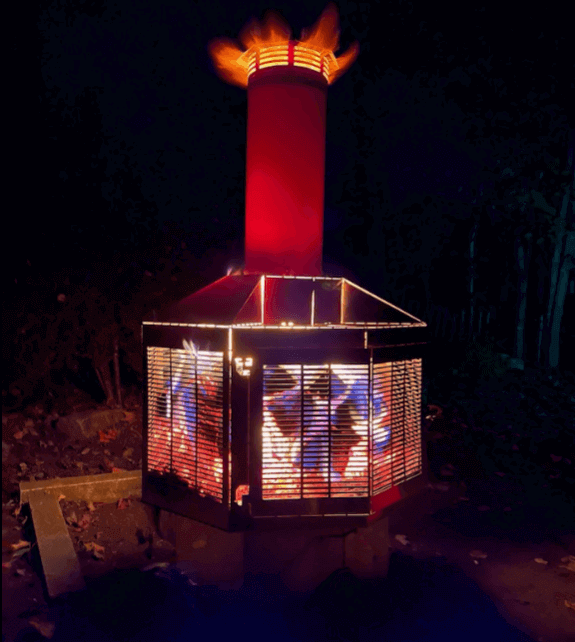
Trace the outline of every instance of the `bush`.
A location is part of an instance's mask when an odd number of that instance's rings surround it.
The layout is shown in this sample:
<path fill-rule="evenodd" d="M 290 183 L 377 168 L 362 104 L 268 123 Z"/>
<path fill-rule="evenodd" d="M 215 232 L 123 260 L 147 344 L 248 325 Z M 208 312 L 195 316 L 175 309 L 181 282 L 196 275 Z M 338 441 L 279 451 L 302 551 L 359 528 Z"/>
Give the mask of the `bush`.
<path fill-rule="evenodd" d="M 461 370 L 470 376 L 475 380 L 489 380 L 495 378 L 501 378 L 507 370 L 506 361 L 506 357 L 495 351 L 495 347 L 493 343 L 488 341 L 483 342 L 477 341 L 471 341 L 467 346 L 461 364 Z"/>

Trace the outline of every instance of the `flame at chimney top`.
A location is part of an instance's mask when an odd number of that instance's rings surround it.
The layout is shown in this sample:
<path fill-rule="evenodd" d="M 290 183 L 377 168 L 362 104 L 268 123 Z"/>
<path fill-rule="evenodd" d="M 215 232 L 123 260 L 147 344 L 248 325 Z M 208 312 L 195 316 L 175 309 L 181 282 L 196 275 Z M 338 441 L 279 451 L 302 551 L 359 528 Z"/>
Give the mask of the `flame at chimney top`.
<path fill-rule="evenodd" d="M 244 88 L 248 88 L 248 59 L 244 55 L 270 45 L 287 44 L 291 38 L 291 31 L 285 20 L 277 12 L 269 11 L 261 24 L 253 18 L 242 30 L 239 37 L 243 50 L 236 40 L 225 38 L 216 38 L 209 43 L 208 49 L 220 77 L 227 82 Z M 334 4 L 330 3 L 323 12 L 314 27 L 303 29 L 298 44 L 306 49 L 320 53 L 329 53 L 335 63 L 330 66 L 328 82 L 330 85 L 349 68 L 355 60 L 359 52 L 358 43 L 354 43 L 342 54 L 336 58 L 332 55 L 339 49 L 338 13 Z"/>
<path fill-rule="evenodd" d="M 248 88 L 246 184 L 245 270 L 249 273 L 313 276 L 322 275 L 323 220 L 325 161 L 325 132 L 327 87 L 352 64 L 358 52 L 357 44 L 352 45 L 344 55 L 335 58 L 339 38 L 337 9 L 330 3 L 313 27 L 303 31 L 300 41 L 290 40 L 290 29 L 279 15 L 269 12 L 261 25 L 255 19 L 241 32 L 240 39 L 246 50 L 242 51 L 238 44 L 226 39 L 213 40 L 209 48 L 219 74 L 225 81 Z"/>

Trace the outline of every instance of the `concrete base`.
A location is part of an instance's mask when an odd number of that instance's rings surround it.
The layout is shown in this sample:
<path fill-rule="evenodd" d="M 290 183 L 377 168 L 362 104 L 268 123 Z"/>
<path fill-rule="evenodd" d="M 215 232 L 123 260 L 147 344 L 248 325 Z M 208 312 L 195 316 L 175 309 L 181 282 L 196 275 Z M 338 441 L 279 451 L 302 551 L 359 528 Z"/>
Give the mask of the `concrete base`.
<path fill-rule="evenodd" d="M 201 584 L 214 584 L 224 588 L 240 588 L 245 573 L 277 575 L 287 590 L 300 593 L 312 591 L 336 570 L 347 566 L 358 578 L 382 578 L 387 574 L 389 558 L 388 518 L 384 517 L 370 526 L 357 528 L 351 532 L 340 528 L 291 529 L 273 531 L 228 533 L 182 516 L 160 510 L 156 524 L 162 537 L 174 544 L 179 562 L 189 562 Z"/>

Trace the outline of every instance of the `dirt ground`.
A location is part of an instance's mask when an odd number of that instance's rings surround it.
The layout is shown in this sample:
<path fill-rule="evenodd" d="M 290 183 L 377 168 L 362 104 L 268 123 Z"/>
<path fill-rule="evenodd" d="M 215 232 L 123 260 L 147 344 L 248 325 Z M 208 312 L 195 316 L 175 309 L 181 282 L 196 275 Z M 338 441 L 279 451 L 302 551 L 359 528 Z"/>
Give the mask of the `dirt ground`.
<path fill-rule="evenodd" d="M 178 561 L 175 551 L 151 526 L 149 512 L 139 500 L 127 498 L 111 504 L 72 503 L 62 499 L 61 506 L 89 589 L 81 595 L 49 603 L 45 596 L 31 520 L 26 508 L 19 509 L 17 493 L 19 480 L 37 479 L 137 469 L 141 460 L 141 431 L 136 411 L 113 439 L 109 435 L 81 443 L 58 433 L 55 422 L 37 410 L 3 417 L 3 541 L 2 564 L 3 642 L 43 640 L 110 640 L 186 639 L 190 625 L 211 635 L 237 635 L 238 625 L 250 631 L 252 639 L 299 640 L 449 640 L 453 639 L 564 642 L 575 639 L 575 508 L 572 489 L 572 455 L 543 435 L 549 463 L 536 461 L 532 470 L 522 459 L 519 468 L 514 453 L 523 451 L 522 430 L 490 423 L 491 435 L 460 416 L 456 408 L 431 407 L 424 425 L 430 484 L 420 495 L 395 509 L 390 515 L 390 568 L 388 577 L 378 582 L 358 581 L 343 570 L 311 596 L 289 596 L 273 585 L 273 578 L 247 576 L 241 590 L 221 592 L 215 587 L 194 586 L 193 571 Z M 497 443 L 508 443 L 501 457 L 495 456 Z M 492 440 L 487 460 L 479 446 Z"/>

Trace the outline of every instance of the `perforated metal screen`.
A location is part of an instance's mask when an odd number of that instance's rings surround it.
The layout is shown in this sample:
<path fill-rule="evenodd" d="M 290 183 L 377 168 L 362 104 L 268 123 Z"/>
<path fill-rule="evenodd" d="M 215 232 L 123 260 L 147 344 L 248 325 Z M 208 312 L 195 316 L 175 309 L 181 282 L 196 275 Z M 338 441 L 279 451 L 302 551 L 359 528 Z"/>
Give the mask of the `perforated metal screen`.
<path fill-rule="evenodd" d="M 374 418 L 373 439 L 373 477 L 372 494 L 376 494 L 406 481 L 420 474 L 422 470 L 421 437 L 421 373 L 422 363 L 421 358 L 374 365 L 373 392 L 374 400 L 387 407 L 387 415 Z"/>
<path fill-rule="evenodd" d="M 147 347 L 148 369 L 148 471 L 160 473 L 174 473 L 191 488 L 195 489 L 201 494 L 223 501 L 222 463 L 223 459 L 223 353 L 154 347 Z"/>
<path fill-rule="evenodd" d="M 263 377 L 264 395 L 263 399 L 264 417 L 262 432 L 262 499 L 287 499 L 321 497 L 364 496 L 368 495 L 368 424 L 370 410 L 369 366 L 365 364 L 339 365 L 290 365 L 264 366 Z"/>
<path fill-rule="evenodd" d="M 421 381 L 421 359 L 374 364 L 371 377 L 368 364 L 310 365 L 266 365 L 263 370 L 262 499 L 299 499 L 319 497 L 359 497 L 382 492 L 421 473 L 420 405 Z"/>

